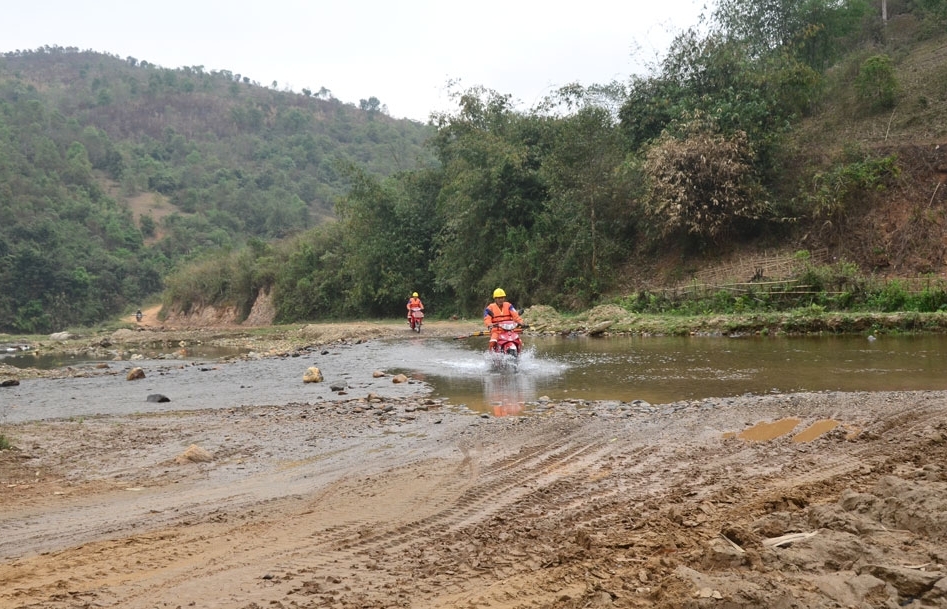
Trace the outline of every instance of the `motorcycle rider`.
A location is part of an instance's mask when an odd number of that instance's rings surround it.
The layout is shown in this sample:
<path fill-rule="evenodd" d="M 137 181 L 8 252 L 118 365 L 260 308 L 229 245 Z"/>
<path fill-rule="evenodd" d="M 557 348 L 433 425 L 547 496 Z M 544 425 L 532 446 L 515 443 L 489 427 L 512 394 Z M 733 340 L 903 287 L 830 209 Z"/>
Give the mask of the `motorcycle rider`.
<path fill-rule="evenodd" d="M 422 302 L 417 292 L 413 292 L 410 299 L 408 301 L 406 306 L 407 308 L 407 316 L 409 324 L 411 319 L 411 312 L 413 308 L 420 308 L 423 312 L 424 307 Z"/>
<path fill-rule="evenodd" d="M 484 312 L 484 324 L 491 330 L 491 334 L 489 344 L 489 349 L 494 350 L 497 344 L 498 337 L 501 331 L 498 324 L 509 321 L 514 321 L 526 328 L 526 325 L 513 305 L 506 301 L 506 293 L 502 288 L 496 288 L 493 293 L 493 302 L 488 305 Z"/>

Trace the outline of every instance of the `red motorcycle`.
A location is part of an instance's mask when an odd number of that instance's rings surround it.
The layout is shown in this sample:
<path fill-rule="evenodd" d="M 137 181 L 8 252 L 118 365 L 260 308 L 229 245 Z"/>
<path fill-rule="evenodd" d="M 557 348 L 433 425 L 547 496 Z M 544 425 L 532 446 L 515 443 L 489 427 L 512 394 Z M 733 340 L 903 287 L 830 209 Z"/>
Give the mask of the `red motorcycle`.
<path fill-rule="evenodd" d="M 408 322 L 411 330 L 420 333 L 424 314 L 422 309 L 418 307 L 411 307 Z"/>
<path fill-rule="evenodd" d="M 496 353 L 508 356 L 513 359 L 517 358 L 522 351 L 523 346 L 519 332 L 521 328 L 520 324 L 511 321 L 495 324 L 501 329 L 496 342 L 492 344 L 491 350 Z"/>

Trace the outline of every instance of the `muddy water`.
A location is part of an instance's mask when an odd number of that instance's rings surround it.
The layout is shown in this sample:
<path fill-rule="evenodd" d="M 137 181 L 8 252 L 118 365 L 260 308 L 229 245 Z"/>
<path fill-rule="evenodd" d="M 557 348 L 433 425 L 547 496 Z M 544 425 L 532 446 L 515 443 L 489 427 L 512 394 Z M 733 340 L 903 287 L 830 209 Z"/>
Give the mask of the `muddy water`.
<path fill-rule="evenodd" d="M 100 413 L 130 413 L 349 399 L 375 393 L 385 397 L 406 397 L 430 386 L 434 397 L 447 397 L 452 404 L 496 415 L 532 412 L 540 399 L 641 401 L 657 404 L 693 399 L 779 392 L 834 390 L 853 391 L 947 389 L 947 336 L 883 337 L 873 341 L 863 337 L 740 338 L 704 337 L 664 338 L 550 338 L 529 336 L 517 370 L 496 370 L 484 356 L 485 339 L 454 340 L 419 336 L 395 341 L 373 341 L 300 357 L 217 363 L 209 360 L 177 362 L 150 360 L 139 362 L 110 362 L 108 374 L 93 371 L 85 378 L 24 380 L 18 387 L 0 389 L 0 423 L 49 418 L 88 416 Z M 302 376 L 308 366 L 320 366 L 327 381 L 322 384 L 302 384 Z M 412 380 L 412 384 L 394 385 L 389 377 L 374 378 L 372 371 L 405 372 Z M 125 381 L 125 373 L 133 366 L 143 366 L 147 376 L 141 381 Z M 146 403 L 146 396 L 157 392 L 169 396 L 171 403 Z M 344 391 L 331 391 L 332 382 L 345 382 Z"/>
<path fill-rule="evenodd" d="M 103 414 L 129 414 L 164 411 L 238 407 L 244 405 L 277 405 L 345 400 L 374 393 L 384 398 L 408 397 L 425 388 L 419 381 L 394 385 L 391 376 L 374 378 L 373 371 L 393 362 L 398 351 L 390 345 L 378 341 L 359 345 L 342 346 L 295 357 L 229 361 L 214 361 L 209 359 L 112 361 L 97 363 L 87 361 L 71 365 L 74 377 L 55 379 L 23 379 L 18 386 L 0 388 L 0 424 L 55 418 L 80 418 Z M 323 383 L 302 383 L 303 375 L 310 366 L 319 367 L 325 379 Z M 126 381 L 127 371 L 140 366 L 145 372 L 145 379 Z M 170 402 L 150 402 L 147 397 L 154 394 L 166 395 Z"/>
<path fill-rule="evenodd" d="M 69 366 L 79 366 L 100 361 L 83 354 L 43 353 L 10 349 L 13 354 L 9 355 L 0 354 L 0 363 L 22 368 L 54 369 Z M 197 361 L 218 360 L 246 355 L 246 349 L 216 347 L 200 345 L 186 348 L 166 349 L 136 349 L 136 353 L 140 353 L 145 359 L 166 360 Z"/>
<path fill-rule="evenodd" d="M 734 432 L 728 432 L 722 435 L 725 439 L 736 438 L 751 442 L 767 442 L 796 431 L 802 420 L 797 418 L 791 417 L 772 421 L 759 423 L 738 433 Z M 840 423 L 832 419 L 823 419 L 816 421 L 792 436 L 792 443 L 803 443 L 810 442 L 838 427 Z"/>
<path fill-rule="evenodd" d="M 947 389 L 947 337 L 939 336 L 866 338 L 868 337 L 755 337 L 734 339 L 721 337 L 617 338 L 531 338 L 517 372 L 494 372 L 483 357 L 481 341 L 418 341 L 405 352 L 404 372 L 424 378 L 434 386 L 435 393 L 482 411 L 524 403 L 546 396 L 555 401 L 562 399 L 644 401 L 656 404 L 692 399 L 766 393 L 829 390 L 858 391 Z"/>

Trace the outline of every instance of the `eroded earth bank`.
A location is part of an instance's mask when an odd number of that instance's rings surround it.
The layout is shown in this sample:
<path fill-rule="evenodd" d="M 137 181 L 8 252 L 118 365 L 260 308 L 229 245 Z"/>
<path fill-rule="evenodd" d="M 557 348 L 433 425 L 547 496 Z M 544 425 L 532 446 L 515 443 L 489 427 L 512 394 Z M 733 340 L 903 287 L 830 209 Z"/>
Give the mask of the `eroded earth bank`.
<path fill-rule="evenodd" d="M 416 395 L 395 398 L 352 395 L 342 400 L 5 424 L 2 430 L 17 448 L 0 453 L 0 608 L 334 608 L 748 607 L 947 607 L 947 392 L 827 393 L 751 396 L 659 405 L 571 402 L 547 404 L 525 417 L 488 417 L 428 397 L 419 383 Z"/>

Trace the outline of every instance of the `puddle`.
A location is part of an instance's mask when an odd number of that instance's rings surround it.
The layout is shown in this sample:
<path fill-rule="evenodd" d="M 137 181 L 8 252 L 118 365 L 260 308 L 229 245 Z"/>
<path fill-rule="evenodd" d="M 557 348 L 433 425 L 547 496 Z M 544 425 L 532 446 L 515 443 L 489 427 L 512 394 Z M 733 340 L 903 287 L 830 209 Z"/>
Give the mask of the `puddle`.
<path fill-rule="evenodd" d="M 820 436 L 833 430 L 839 426 L 839 422 L 831 419 L 826 419 L 817 421 L 801 432 L 793 437 L 792 441 L 798 443 L 804 443 L 813 441 Z"/>
<path fill-rule="evenodd" d="M 750 442 L 761 442 L 770 441 L 788 434 L 795 430 L 802 421 L 797 418 L 786 418 L 773 422 L 761 422 L 741 432 L 728 432 L 722 435 L 724 439 L 738 438 Z M 805 443 L 810 442 L 838 427 L 840 422 L 830 419 L 822 419 L 812 424 L 792 437 L 792 443 Z"/>
<path fill-rule="evenodd" d="M 802 420 L 795 418 L 787 418 L 772 422 L 761 422 L 748 429 L 738 433 L 731 432 L 723 436 L 727 438 L 737 437 L 744 440 L 754 442 L 760 442 L 769 441 L 785 435 L 794 430 Z"/>

